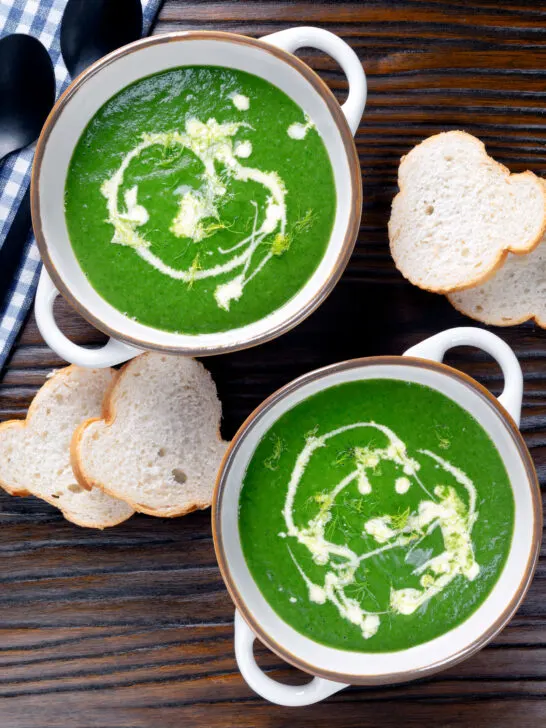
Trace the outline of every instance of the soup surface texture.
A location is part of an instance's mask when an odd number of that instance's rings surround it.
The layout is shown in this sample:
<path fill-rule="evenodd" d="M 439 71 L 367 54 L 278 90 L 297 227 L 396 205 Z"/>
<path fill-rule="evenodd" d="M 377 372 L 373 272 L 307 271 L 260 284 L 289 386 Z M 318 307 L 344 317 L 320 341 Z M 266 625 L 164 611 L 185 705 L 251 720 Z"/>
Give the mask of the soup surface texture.
<path fill-rule="evenodd" d="M 372 379 L 336 385 L 308 398 L 280 417 L 259 443 L 249 463 L 240 497 L 239 529 L 246 562 L 265 599 L 288 624 L 314 641 L 345 650 L 380 652 L 403 650 L 438 637 L 466 620 L 486 598 L 500 576 L 510 548 L 514 521 L 514 502 L 511 486 L 499 453 L 479 423 L 455 402 L 427 386 L 390 379 Z"/>
<path fill-rule="evenodd" d="M 194 334 L 224 331 L 252 323 L 280 308 L 304 286 L 320 262 L 328 244 L 336 210 L 336 196 L 332 168 L 323 142 L 314 126 L 297 104 L 271 83 L 245 72 L 212 66 L 180 67 L 141 79 L 107 101 L 91 120 L 75 148 L 67 176 L 65 195 L 68 234 L 81 267 L 96 291 L 117 309 L 144 324 L 164 330 Z"/>

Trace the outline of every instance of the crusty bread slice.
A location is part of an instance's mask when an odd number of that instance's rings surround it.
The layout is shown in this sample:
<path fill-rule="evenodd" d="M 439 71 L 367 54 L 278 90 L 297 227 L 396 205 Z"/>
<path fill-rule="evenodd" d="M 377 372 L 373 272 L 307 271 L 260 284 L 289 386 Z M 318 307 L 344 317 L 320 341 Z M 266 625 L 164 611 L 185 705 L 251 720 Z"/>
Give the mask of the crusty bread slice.
<path fill-rule="evenodd" d="M 488 156 L 481 141 L 463 131 L 451 131 L 430 137 L 415 147 L 401 160 L 398 179 L 400 191 L 393 201 L 389 229 L 391 253 L 397 267 L 407 279 L 419 287 L 439 293 L 447 293 L 472 287 L 487 280 L 502 264 L 508 252 L 527 253 L 538 244 L 546 228 L 546 189 L 541 180 L 532 173 L 510 174 L 509 170 Z"/>
<path fill-rule="evenodd" d="M 103 406 L 103 419 L 93 419 L 82 425 L 75 431 L 72 443 L 72 464 L 80 484 L 85 487 L 99 487 L 111 494 L 125 500 L 138 511 L 152 515 L 168 517 L 181 515 L 210 506 L 217 470 L 227 445 L 219 437 L 221 407 L 212 378 L 203 366 L 193 359 L 148 352 L 136 358 L 123 367 Z"/>
<path fill-rule="evenodd" d="M 118 524 L 131 516 L 134 510 L 126 503 L 108 495 L 96 488 L 89 490 L 83 489 L 77 482 L 70 464 L 70 443 L 74 429 L 85 420 L 100 413 L 103 397 L 115 374 L 113 369 L 86 369 L 70 366 L 56 372 L 43 386 L 36 395 L 30 407 L 25 421 L 17 420 L 5 422 L 0 425 L 0 485 L 11 495 L 35 495 L 60 509 L 66 519 L 81 526 L 101 528 Z"/>
<path fill-rule="evenodd" d="M 518 324 L 533 318 L 539 326 L 546 329 L 546 234 L 538 247 L 527 255 L 509 255 L 503 266 L 485 283 L 465 291 L 449 294 L 448 298 L 454 307 L 462 313 L 487 324 L 498 326 L 508 326 Z"/>

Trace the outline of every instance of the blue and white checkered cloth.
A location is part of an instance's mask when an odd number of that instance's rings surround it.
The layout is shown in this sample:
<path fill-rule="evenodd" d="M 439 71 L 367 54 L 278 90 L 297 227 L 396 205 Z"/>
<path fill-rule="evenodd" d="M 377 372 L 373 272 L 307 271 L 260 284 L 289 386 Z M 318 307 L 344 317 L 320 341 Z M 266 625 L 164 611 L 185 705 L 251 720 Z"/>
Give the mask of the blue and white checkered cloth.
<path fill-rule="evenodd" d="M 0 0 L 0 37 L 13 33 L 29 34 L 39 39 L 48 50 L 53 61 L 58 95 L 68 86 L 70 79 L 60 53 L 60 24 L 63 12 L 68 0 Z M 2 368 L 34 298 L 40 270 L 40 257 L 34 237 L 31 232 L 27 241 L 22 263 L 12 284 L 5 308 L 0 314 L 0 369 Z M 22 199 L 30 183 L 30 173 L 34 150 L 34 146 L 11 155 L 0 164 L 0 248 L 3 243 Z M 148 33 L 162 0 L 143 0 L 143 32 Z"/>

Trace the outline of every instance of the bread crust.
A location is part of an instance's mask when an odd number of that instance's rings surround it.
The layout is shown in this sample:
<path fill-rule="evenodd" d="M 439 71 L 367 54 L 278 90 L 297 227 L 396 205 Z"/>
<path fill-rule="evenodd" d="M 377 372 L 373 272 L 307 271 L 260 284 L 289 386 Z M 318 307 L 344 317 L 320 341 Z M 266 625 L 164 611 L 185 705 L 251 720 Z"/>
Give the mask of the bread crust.
<path fill-rule="evenodd" d="M 12 428 L 23 429 L 27 428 L 33 417 L 34 413 L 38 407 L 42 398 L 59 378 L 69 376 L 72 371 L 79 368 L 75 365 L 71 365 L 57 370 L 42 386 L 33 399 L 28 409 L 26 417 L 21 420 L 9 420 L 0 424 L 0 431 Z M 132 514 L 121 519 L 114 519 L 110 521 L 93 522 L 91 521 L 83 522 L 75 516 L 72 512 L 68 512 L 62 508 L 56 499 L 43 495 L 37 497 L 55 507 L 61 512 L 65 519 L 76 525 L 83 527 L 94 528 L 101 530 L 107 527 L 115 526 L 129 518 Z M 28 490 L 11 484 L 4 480 L 0 471 L 0 486 L 9 494 L 13 496 L 27 496 L 34 495 Z"/>
<path fill-rule="evenodd" d="M 92 478 L 85 471 L 80 454 L 80 445 L 86 430 L 91 425 L 96 422 L 105 421 L 106 426 L 110 426 L 113 422 L 115 418 L 109 419 L 103 417 L 99 418 L 95 417 L 84 421 L 75 431 L 71 440 L 70 453 L 71 465 L 76 479 L 79 485 L 87 490 L 90 490 L 95 487 L 100 489 L 104 492 L 120 500 L 123 500 L 136 511 L 152 516 L 169 517 L 176 517 L 186 515 L 196 510 L 202 510 L 210 507 L 211 503 L 200 503 L 196 502 L 188 504 L 185 508 L 179 509 L 157 510 L 135 502 L 126 496 L 121 494 L 103 483 Z"/>
<path fill-rule="evenodd" d="M 464 309 L 453 300 L 450 295 L 446 295 L 446 297 L 453 308 L 463 315 L 490 326 L 503 327 L 507 327 L 519 325 L 530 321 L 537 325 L 540 328 L 546 329 L 546 320 L 542 320 L 538 314 L 531 313 L 522 315 L 521 317 L 513 318 L 509 321 L 491 316 L 485 316 L 479 317 L 475 315 L 470 311 Z"/>
<path fill-rule="evenodd" d="M 546 233 L 537 248 L 525 256 L 510 256 L 503 269 L 497 272 L 490 283 L 468 290 L 467 294 L 455 292 L 447 294 L 447 299 L 456 310 L 462 314 L 488 325 L 503 327 L 518 325 L 531 320 L 540 328 L 546 328 L 544 275 L 546 270 Z"/>
<path fill-rule="evenodd" d="M 101 421 L 102 417 L 95 417 L 86 420 L 76 428 L 72 436 L 70 447 L 70 463 L 77 482 L 80 486 L 89 491 L 95 486 L 90 478 L 86 478 L 79 455 L 79 447 L 85 431 L 89 426 L 95 422 Z"/>
<path fill-rule="evenodd" d="M 504 264 L 509 253 L 516 255 L 526 255 L 539 245 L 546 230 L 546 182 L 528 170 L 521 173 L 512 174 L 506 166 L 491 157 L 487 153 L 485 145 L 481 140 L 462 130 L 454 130 L 446 133 L 462 136 L 469 139 L 479 147 L 484 157 L 494 163 L 507 178 L 508 183 L 524 177 L 529 177 L 538 182 L 542 191 L 544 211 L 542 225 L 536 237 L 531 240 L 527 248 L 514 250 L 509 245 L 502 249 L 489 269 L 475 276 L 464 283 L 454 286 L 446 286 L 429 287 L 415 279 L 409 274 L 402 272 L 395 250 L 396 236 L 391 231 L 392 213 L 388 223 L 389 245 L 391 255 L 397 268 L 407 280 L 417 287 L 427 291 L 442 294 L 452 293 L 473 288 L 488 281 Z M 418 146 L 427 146 L 447 132 L 443 132 L 431 136 L 422 141 Z M 406 185 L 400 183 L 399 175 L 399 191 L 393 199 L 393 203 L 405 193 Z M 400 168 L 409 153 L 401 157 Z"/>
<path fill-rule="evenodd" d="M 191 502 L 182 507 L 158 509 L 136 502 L 124 493 L 120 492 L 110 485 L 96 480 L 86 472 L 81 453 L 81 443 L 87 429 L 95 422 L 104 422 L 106 427 L 110 427 L 115 422 L 116 414 L 115 398 L 122 381 L 124 374 L 129 373 L 134 365 L 143 357 L 149 357 L 153 352 L 145 352 L 123 365 L 111 382 L 105 394 L 102 410 L 102 417 L 90 418 L 82 423 L 75 431 L 71 440 L 70 451 L 71 465 L 79 485 L 89 490 L 94 487 L 99 488 L 106 493 L 125 502 L 138 512 L 157 517 L 172 518 L 186 515 L 197 510 L 203 510 L 211 506 L 211 502 L 201 502 L 197 501 Z M 217 433 L 218 441 L 222 442 L 219 427 Z"/>
<path fill-rule="evenodd" d="M 23 497 L 31 495 L 29 491 L 16 485 L 13 485 L 4 480 L 0 471 L 0 486 L 10 495 Z M 6 421 L 0 424 L 0 434 L 3 430 L 12 429 L 25 429 L 27 425 L 28 412 L 27 417 L 23 420 L 12 420 Z"/>
<path fill-rule="evenodd" d="M 0 432 L 7 429 L 26 429 L 38 404 L 38 400 L 48 388 L 52 387 L 53 381 L 56 377 L 65 376 L 75 368 L 74 364 L 69 366 L 56 370 L 53 376 L 48 379 L 37 392 L 28 408 L 27 413 L 24 419 L 7 420 L 0 424 Z M 23 489 L 18 486 L 12 485 L 3 479 L 0 470 L 0 486 L 9 494 L 13 496 L 25 497 L 32 495 L 27 489 Z M 51 504 L 58 507 L 54 502 Z M 52 499 L 46 502 L 51 502 Z"/>

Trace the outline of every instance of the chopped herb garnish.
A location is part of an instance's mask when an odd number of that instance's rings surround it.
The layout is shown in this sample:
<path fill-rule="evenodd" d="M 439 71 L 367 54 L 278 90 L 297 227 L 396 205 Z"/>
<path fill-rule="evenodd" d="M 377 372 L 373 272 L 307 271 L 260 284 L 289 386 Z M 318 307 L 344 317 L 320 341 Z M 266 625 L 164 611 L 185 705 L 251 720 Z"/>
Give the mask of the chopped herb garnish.
<path fill-rule="evenodd" d="M 451 443 L 449 438 L 450 434 L 448 426 L 437 422 L 435 422 L 435 433 L 438 440 L 438 446 L 442 449 L 449 449 Z"/>
<path fill-rule="evenodd" d="M 410 514 L 410 507 L 408 506 L 405 510 L 394 515 L 390 516 L 390 522 L 393 529 L 397 531 L 403 530 L 407 524 Z"/>
<path fill-rule="evenodd" d="M 297 220 L 292 226 L 290 232 L 279 233 L 275 236 L 270 246 L 270 251 L 272 255 L 281 256 L 290 248 L 294 240 L 299 236 L 309 231 L 313 225 L 317 215 L 311 210 L 307 210 L 304 216 Z"/>
<path fill-rule="evenodd" d="M 292 236 L 294 237 L 298 235 L 309 231 L 313 225 L 316 219 L 317 215 L 310 208 L 300 219 L 295 222 L 292 228 Z"/>
<path fill-rule="evenodd" d="M 176 142 L 175 143 L 174 139 L 163 145 L 161 159 L 157 163 L 157 167 L 164 168 L 175 163 L 183 154 L 185 150 L 183 146 Z"/>
<path fill-rule="evenodd" d="M 353 458 L 355 454 L 355 447 L 349 447 L 338 451 L 335 458 L 334 462 L 334 466 L 339 467 Z"/>
<path fill-rule="evenodd" d="M 273 240 L 271 244 L 270 252 L 276 256 L 280 256 L 284 254 L 290 247 L 292 242 L 290 236 L 285 233 L 278 233 Z"/>
<path fill-rule="evenodd" d="M 282 452 L 284 451 L 285 447 L 284 443 L 279 436 L 275 435 L 270 438 L 270 439 L 273 444 L 273 449 L 271 455 L 264 460 L 264 466 L 269 469 L 273 471 L 277 470 Z"/>
<path fill-rule="evenodd" d="M 315 425 L 315 426 L 312 430 L 308 431 L 305 435 L 305 439 L 307 440 L 316 437 L 319 429 L 318 425 Z"/>
<path fill-rule="evenodd" d="M 193 260 L 188 272 L 189 272 L 190 278 L 188 282 L 188 287 L 191 289 L 195 281 L 195 277 L 198 271 L 202 269 L 199 259 L 201 254 L 197 253 Z"/>

